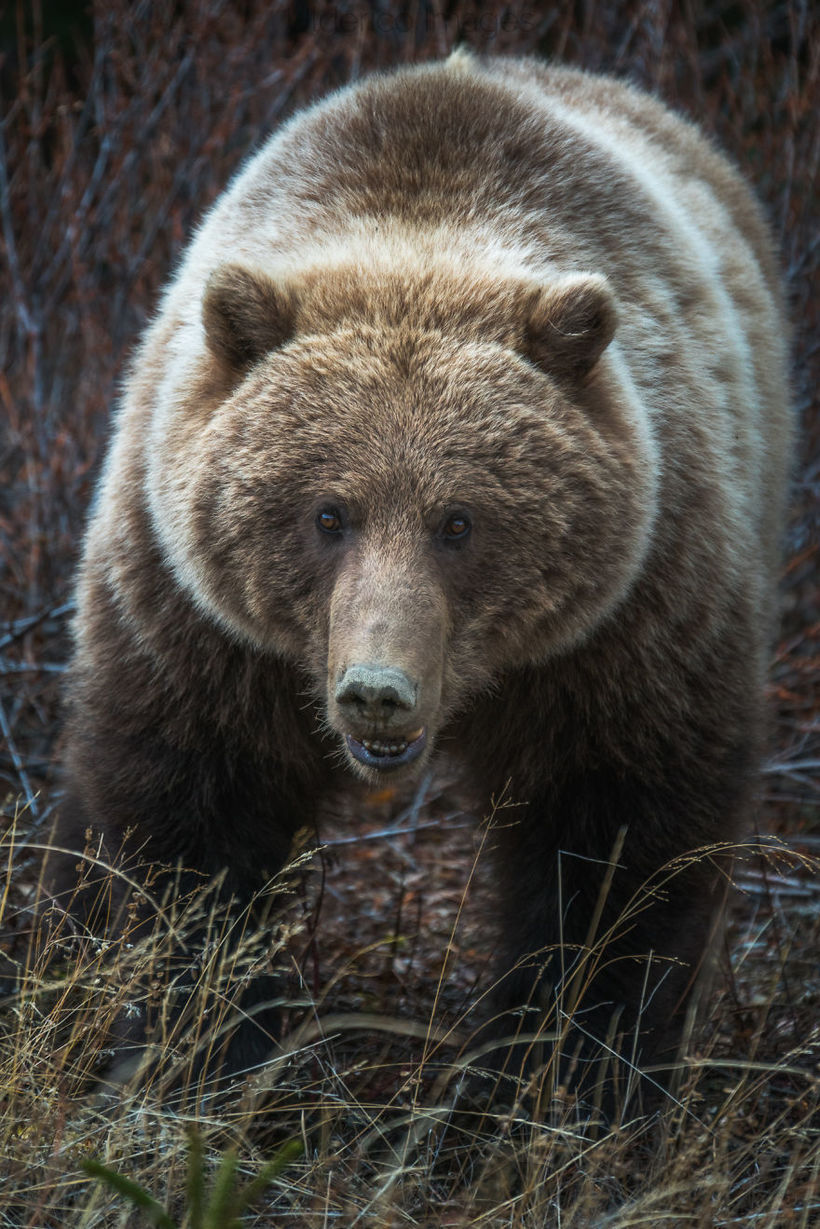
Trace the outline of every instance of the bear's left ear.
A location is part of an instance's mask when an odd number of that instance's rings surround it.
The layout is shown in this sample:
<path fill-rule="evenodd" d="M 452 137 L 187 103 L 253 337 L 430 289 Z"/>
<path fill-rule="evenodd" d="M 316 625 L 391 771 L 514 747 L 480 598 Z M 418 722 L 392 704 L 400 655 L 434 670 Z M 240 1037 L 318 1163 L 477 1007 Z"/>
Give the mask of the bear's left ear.
<path fill-rule="evenodd" d="M 295 324 L 295 303 L 289 290 L 276 284 L 264 274 L 237 265 L 229 264 L 217 268 L 210 276 L 206 284 L 202 304 L 202 316 L 208 348 L 232 370 L 244 371 L 265 354 L 282 345 L 293 335 Z"/>
<path fill-rule="evenodd" d="M 528 302 L 523 342 L 524 354 L 550 375 L 581 378 L 592 369 L 613 337 L 617 319 L 614 298 L 606 279 L 601 275 L 590 273 L 569 274 L 555 285 L 538 289 Z"/>

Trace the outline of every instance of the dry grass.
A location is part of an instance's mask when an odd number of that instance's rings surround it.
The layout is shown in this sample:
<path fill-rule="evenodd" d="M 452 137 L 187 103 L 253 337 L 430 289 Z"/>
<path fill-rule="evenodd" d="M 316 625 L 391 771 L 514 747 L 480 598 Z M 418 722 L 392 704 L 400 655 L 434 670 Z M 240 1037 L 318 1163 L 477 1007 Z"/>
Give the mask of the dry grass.
<path fill-rule="evenodd" d="M 207 1176 L 232 1145 L 244 1180 L 293 1138 L 304 1145 L 247 1213 L 247 1223 L 303 1226 L 746 1226 L 763 1229 L 820 1224 L 820 971 L 818 656 L 817 516 L 820 468 L 816 181 L 820 150 L 820 31 L 810 6 L 800 0 L 697 3 L 469 4 L 224 4 L 211 0 L 126 4 L 94 5 L 93 29 L 78 7 L 20 4 L 0 20 L 2 123 L 0 130 L 0 472 L 0 771 L 4 783 L 2 923 L 5 996 L 0 1004 L 0 1227 L 146 1224 L 124 1198 L 83 1174 L 82 1159 L 94 1156 L 143 1185 L 181 1223 L 197 1229 L 186 1188 L 190 1125 L 199 1130 Z M 163 1062 L 140 1086 L 107 1096 L 92 1090 L 108 1023 L 134 1007 L 148 982 L 161 999 L 170 922 L 129 948 L 128 927 L 107 950 L 71 934 L 59 915 L 32 926 L 38 843 L 60 794 L 51 776 L 74 559 L 122 364 L 196 221 L 244 156 L 293 108 L 368 69 L 445 54 L 457 41 L 503 53 L 533 51 L 624 74 L 653 89 L 713 132 L 756 184 L 780 242 L 794 326 L 794 397 L 803 423 L 784 585 L 784 624 L 772 675 L 773 738 L 756 823 L 772 840 L 743 854 L 717 980 L 682 1073 L 678 1104 L 661 1123 L 634 1121 L 601 1135 L 573 1119 L 571 1102 L 534 1122 L 524 1101 L 517 1113 L 486 1121 L 481 1145 L 453 1152 L 428 1125 L 449 1102 L 445 1073 L 470 1041 L 464 1011 L 490 988 L 477 922 L 491 907 L 478 852 L 482 829 L 451 811 L 445 790 L 397 816 L 398 801 L 365 799 L 327 832 L 328 851 L 303 863 L 289 889 L 282 932 L 248 937 L 241 968 L 218 957 L 222 919 L 212 911 L 214 943 L 198 973 L 204 1039 L 213 1038 L 249 963 L 274 961 L 287 972 L 292 1032 L 286 1054 L 229 1096 L 198 1086 L 188 1053 L 197 1036 L 157 1035 Z M 207 897 L 179 907 L 172 924 L 183 928 L 212 903 Z"/>
<path fill-rule="evenodd" d="M 578 1117 L 571 1097 L 547 1095 L 522 1083 L 513 1104 L 486 1112 L 469 1148 L 470 1119 L 447 1134 L 458 1079 L 472 1052 L 466 1009 L 489 985 L 473 940 L 486 899 L 480 861 L 481 831 L 431 820 L 421 832 L 405 817 L 391 827 L 389 845 L 374 836 L 371 822 L 347 823 L 331 848 L 347 850 L 355 864 L 324 865 L 307 854 L 283 887 L 281 929 L 247 937 L 238 957 L 226 944 L 226 920 L 206 890 L 164 912 L 152 934 L 135 941 L 128 919 L 106 945 L 70 932 L 64 914 L 47 915 L 32 936 L 19 988 L 5 1008 L 6 1027 L 0 1048 L 0 1082 L 5 1089 L 0 1142 L 7 1180 L 0 1224 L 32 1226 L 133 1224 L 125 1197 L 86 1177 L 82 1164 L 91 1157 L 130 1177 L 186 1226 L 188 1133 L 198 1130 L 207 1182 L 229 1149 L 239 1157 L 243 1181 L 288 1149 L 291 1157 L 246 1223 L 265 1225 L 275 1216 L 298 1226 L 427 1224 L 496 1226 L 813 1225 L 820 1207 L 818 975 L 810 960 L 817 947 L 820 904 L 816 862 L 773 840 L 737 850 L 735 876 L 746 896 L 732 919 L 730 951 L 706 1020 L 690 1038 L 676 1093 L 662 1120 L 629 1111 L 607 1132 Z M 274 1060 L 223 1089 L 202 1079 L 195 1052 L 216 1045 L 246 976 L 272 965 L 282 970 L 290 1025 L 285 1045 Z M 181 1032 L 172 1016 L 161 1016 L 140 1081 L 110 1087 L 100 1081 L 111 1027 L 148 997 L 167 1002 L 165 967 L 203 914 L 209 918 L 209 939 L 194 970 L 197 1028 Z M 377 862 L 383 895 L 354 906 L 355 880 Z M 426 882 L 436 885 L 416 907 L 413 900 Z M 318 897 L 324 897 L 320 929 L 313 931 Z M 800 996 L 790 999 L 802 968 Z"/>

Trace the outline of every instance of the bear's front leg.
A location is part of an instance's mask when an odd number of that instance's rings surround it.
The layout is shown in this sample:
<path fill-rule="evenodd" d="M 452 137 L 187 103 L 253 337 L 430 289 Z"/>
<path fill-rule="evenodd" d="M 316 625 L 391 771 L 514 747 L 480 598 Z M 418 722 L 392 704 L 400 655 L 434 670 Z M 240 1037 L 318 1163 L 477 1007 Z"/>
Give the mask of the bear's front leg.
<path fill-rule="evenodd" d="M 109 1046 L 115 1050 L 113 1069 L 126 1073 L 140 1058 L 145 1042 L 181 1037 L 184 1025 L 210 1069 L 240 1070 L 269 1055 L 279 1030 L 279 1012 L 267 1006 L 282 995 L 281 980 L 269 973 L 270 932 L 279 895 L 275 880 L 287 860 L 296 829 L 312 824 L 315 793 L 325 779 L 319 752 L 283 755 L 281 742 L 300 733 L 295 724 L 264 746 L 265 723 L 287 699 L 287 680 L 265 677 L 265 662 L 253 663 L 246 710 L 231 722 L 221 722 L 206 683 L 215 673 L 187 671 L 188 690 L 153 695 L 136 659 L 120 654 L 126 665 L 115 680 L 101 667 L 85 676 L 75 675 L 66 751 L 66 792 L 46 872 L 57 903 L 68 910 L 78 933 L 119 951 L 125 977 L 135 977 L 127 1008 L 112 1024 Z M 236 990 L 231 1009 L 224 1012 L 219 979 Z M 238 686 L 244 675 L 240 662 L 224 675 Z M 205 1000 L 212 1001 L 207 1019 L 196 1016 Z"/>
<path fill-rule="evenodd" d="M 508 1076 L 547 1072 L 546 1094 L 569 1090 L 610 1119 L 638 1106 L 637 1092 L 650 1105 L 666 1085 L 713 920 L 723 899 L 725 881 L 713 856 L 695 850 L 730 833 L 743 789 L 736 784 L 719 791 L 709 773 L 699 790 L 693 774 L 679 766 L 665 779 L 603 766 L 565 774 L 498 825 L 494 842 L 501 900 L 502 956 L 491 1030 L 502 1044 L 486 1064 Z"/>

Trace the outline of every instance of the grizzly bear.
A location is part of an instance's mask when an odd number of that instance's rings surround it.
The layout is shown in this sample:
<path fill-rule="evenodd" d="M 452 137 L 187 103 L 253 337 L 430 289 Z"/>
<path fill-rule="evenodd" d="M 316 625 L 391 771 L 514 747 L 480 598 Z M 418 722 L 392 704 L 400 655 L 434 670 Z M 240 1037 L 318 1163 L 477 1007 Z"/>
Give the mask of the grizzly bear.
<path fill-rule="evenodd" d="M 448 757 L 483 807 L 503 795 L 517 802 L 491 834 L 497 879 L 498 980 L 488 1063 L 550 1062 L 550 1046 L 529 1044 L 537 1035 L 565 1041 L 560 1077 L 580 1085 L 595 1056 L 625 1046 L 631 1064 L 660 1066 L 671 1059 L 719 895 L 714 861 L 688 852 L 733 841 L 744 828 L 761 740 L 762 686 L 771 634 L 789 438 L 784 320 L 772 246 L 760 213 L 737 174 L 695 129 L 638 90 L 614 80 L 533 62 L 455 54 L 446 61 L 370 77 L 297 114 L 253 157 L 206 216 L 134 357 L 85 544 L 68 689 L 67 786 L 58 844 L 80 849 L 90 828 L 114 851 L 133 832 L 146 862 L 224 878 L 223 891 L 242 909 L 283 868 L 294 836 L 347 781 L 411 783 L 436 757 Z M 276 1023 L 241 1043 L 239 1062 L 262 1054 Z"/>

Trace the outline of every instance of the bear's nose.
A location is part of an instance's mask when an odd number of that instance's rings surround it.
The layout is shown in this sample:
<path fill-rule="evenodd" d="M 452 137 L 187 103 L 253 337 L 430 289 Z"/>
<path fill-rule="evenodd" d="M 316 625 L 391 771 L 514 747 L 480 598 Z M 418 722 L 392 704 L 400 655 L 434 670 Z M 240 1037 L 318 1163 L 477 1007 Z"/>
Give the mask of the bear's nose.
<path fill-rule="evenodd" d="M 369 663 L 351 665 L 345 670 L 336 687 L 335 699 L 340 708 L 352 716 L 382 725 L 395 720 L 415 708 L 417 687 L 400 668 Z"/>

